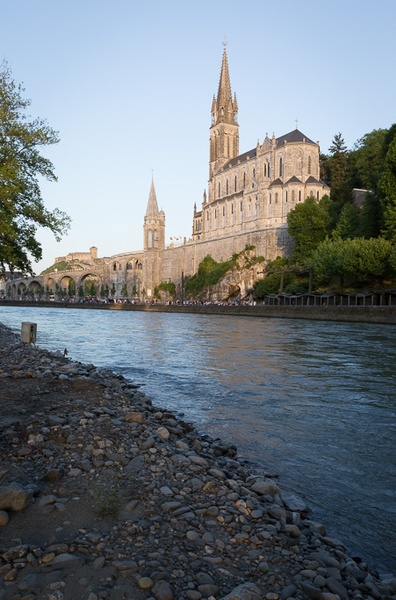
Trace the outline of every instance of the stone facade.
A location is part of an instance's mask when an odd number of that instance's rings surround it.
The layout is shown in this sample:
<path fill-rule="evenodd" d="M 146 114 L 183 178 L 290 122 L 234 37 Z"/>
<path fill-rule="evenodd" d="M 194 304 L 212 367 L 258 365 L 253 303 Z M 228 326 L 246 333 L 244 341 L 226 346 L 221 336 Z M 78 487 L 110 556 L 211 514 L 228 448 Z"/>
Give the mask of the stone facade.
<path fill-rule="evenodd" d="M 56 262 L 75 262 L 79 267 L 68 272 L 54 272 L 34 278 L 35 283 L 51 289 L 57 285 L 64 289 L 68 278 L 74 278 L 77 289 L 88 278 L 95 278 L 99 285 L 108 287 L 114 298 L 127 297 L 152 298 L 156 284 L 173 281 L 179 288 L 183 277 L 194 274 L 205 256 L 210 255 L 217 261 L 226 260 L 250 246 L 255 246 L 257 255 L 269 260 L 288 253 L 291 244 L 287 232 L 287 214 L 300 202 L 313 195 L 318 201 L 331 190 L 319 177 L 319 145 L 297 129 L 279 137 L 266 135 L 263 141 L 247 152 L 239 155 L 239 142 L 238 107 L 236 95 L 232 97 L 227 55 L 224 47 L 218 91 L 212 102 L 212 123 L 210 128 L 209 179 L 200 210 L 194 204 L 192 237 L 184 240 L 183 244 L 165 247 L 165 215 L 158 207 L 154 183 L 152 181 L 144 223 L 144 247 L 142 251 L 134 251 L 100 259 L 94 246 L 89 253 L 72 253 L 65 257 L 56 258 Z M 6 293 L 15 297 L 18 293 L 18 282 L 12 281 Z M 32 281 L 21 283 L 28 287 Z"/>

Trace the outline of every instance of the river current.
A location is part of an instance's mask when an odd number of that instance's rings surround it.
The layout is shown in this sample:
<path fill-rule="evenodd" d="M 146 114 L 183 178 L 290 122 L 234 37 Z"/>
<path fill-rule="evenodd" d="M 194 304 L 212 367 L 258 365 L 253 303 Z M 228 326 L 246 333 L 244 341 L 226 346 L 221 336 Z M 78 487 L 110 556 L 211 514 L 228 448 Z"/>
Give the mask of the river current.
<path fill-rule="evenodd" d="M 139 384 L 156 406 L 181 413 L 202 432 L 235 443 L 241 455 L 253 461 L 265 472 L 279 475 L 281 487 L 294 492 L 305 500 L 311 510 L 311 518 L 326 525 L 328 534 L 343 541 L 352 556 L 359 556 L 381 571 L 396 572 L 396 327 L 391 325 L 202 315 L 0 306 L 0 321 L 19 333 L 22 321 L 36 321 L 38 333 L 37 345 L 50 350 L 67 349 L 71 359 L 112 369 Z"/>

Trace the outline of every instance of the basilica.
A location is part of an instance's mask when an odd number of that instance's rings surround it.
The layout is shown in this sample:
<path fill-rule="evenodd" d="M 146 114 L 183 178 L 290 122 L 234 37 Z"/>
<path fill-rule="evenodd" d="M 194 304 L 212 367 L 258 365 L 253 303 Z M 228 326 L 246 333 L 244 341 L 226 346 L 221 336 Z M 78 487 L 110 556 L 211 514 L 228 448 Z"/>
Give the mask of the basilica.
<path fill-rule="evenodd" d="M 238 106 L 236 94 L 232 94 L 226 46 L 224 47 L 218 89 L 211 106 L 209 162 L 209 179 L 200 207 L 194 204 L 191 237 L 178 244 L 165 245 L 165 213 L 158 208 L 155 186 L 152 180 L 144 222 L 144 245 L 142 249 L 98 259 L 96 247 L 87 252 L 72 253 L 65 257 L 58 257 L 52 270 L 30 280 L 11 282 L 6 294 L 12 298 L 22 294 L 21 286 L 50 290 L 70 288 L 71 279 L 76 290 L 88 278 L 96 280 L 98 286 L 106 286 L 114 298 L 128 297 L 151 298 L 157 285 L 163 282 L 172 282 L 179 286 L 183 277 L 196 273 L 200 262 L 208 255 L 218 261 L 226 260 L 248 247 L 254 246 L 256 255 L 268 260 L 287 254 L 290 248 L 290 241 L 287 232 L 287 214 L 300 202 L 311 196 L 319 200 L 330 193 L 329 187 L 319 178 L 319 145 L 297 129 L 278 137 L 267 135 L 251 149 L 240 153 L 239 144 Z"/>

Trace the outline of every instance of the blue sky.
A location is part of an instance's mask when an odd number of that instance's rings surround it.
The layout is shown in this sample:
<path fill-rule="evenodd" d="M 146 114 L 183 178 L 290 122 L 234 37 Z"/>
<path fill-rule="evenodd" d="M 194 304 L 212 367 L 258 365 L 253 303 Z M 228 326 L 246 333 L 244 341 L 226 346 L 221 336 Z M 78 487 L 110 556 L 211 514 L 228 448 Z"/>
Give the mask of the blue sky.
<path fill-rule="evenodd" d="M 72 217 L 72 228 L 59 244 L 48 231 L 39 231 L 38 237 L 43 246 L 43 260 L 34 267 L 37 273 L 52 264 L 55 257 L 97 246 L 100 257 L 143 248 L 143 221 L 153 173 L 159 207 L 165 211 L 167 236 L 190 236 L 194 202 L 200 207 L 208 176 L 210 111 L 213 94 L 217 93 L 224 39 L 226 39 L 232 90 L 238 98 L 241 153 L 252 148 L 268 134 L 280 136 L 294 129 L 298 118 L 298 127 L 326 153 L 335 134 L 341 132 L 349 149 L 368 131 L 390 127 L 396 120 L 395 36 L 396 0 L 331 0 L 284 0 L 280 3 L 254 0 L 244 4 L 233 0 L 153 0 L 149 1 L 121 0 L 0 0 L 1 21 L 0 60 L 7 60 L 16 81 L 24 84 L 26 97 L 32 99 L 31 115 L 43 117 L 60 133 L 61 143 L 44 151 L 54 164 L 59 182 L 41 185 L 46 207 L 59 207 Z"/>

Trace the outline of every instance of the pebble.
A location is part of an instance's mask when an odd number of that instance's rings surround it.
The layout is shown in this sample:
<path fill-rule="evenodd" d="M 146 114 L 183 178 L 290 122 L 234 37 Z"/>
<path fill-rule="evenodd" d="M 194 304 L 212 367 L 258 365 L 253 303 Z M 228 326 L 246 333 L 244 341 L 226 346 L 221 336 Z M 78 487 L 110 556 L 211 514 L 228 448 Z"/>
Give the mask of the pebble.
<path fill-rule="evenodd" d="M 307 505 L 238 457 L 236 446 L 201 434 L 166 409 L 157 407 L 133 383 L 110 371 L 70 360 L 61 353 L 51 353 L 32 346 L 21 345 L 17 336 L 0 324 L 0 377 L 3 387 L 17 379 L 19 385 L 29 385 L 30 395 L 27 405 L 18 404 L 0 422 L 0 599 L 21 598 L 25 600 L 76 597 L 90 600 L 137 597 L 152 600 L 385 600 L 396 597 L 396 577 L 389 575 L 382 577 L 363 562 L 349 558 L 341 542 L 327 537 L 324 526 L 310 520 Z M 32 536 L 36 522 L 44 528 Z M 23 517 L 26 527 L 18 528 L 18 519 Z M 6 534 L 15 526 L 19 536 Z"/>

